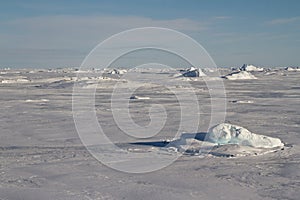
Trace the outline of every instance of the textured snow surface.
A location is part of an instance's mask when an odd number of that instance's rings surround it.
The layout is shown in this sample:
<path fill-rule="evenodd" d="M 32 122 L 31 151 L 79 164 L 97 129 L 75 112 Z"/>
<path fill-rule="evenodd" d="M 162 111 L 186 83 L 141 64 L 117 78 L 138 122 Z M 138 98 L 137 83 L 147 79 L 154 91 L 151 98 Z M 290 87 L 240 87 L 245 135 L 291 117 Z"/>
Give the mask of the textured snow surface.
<path fill-rule="evenodd" d="M 216 69 L 205 69 L 206 77 L 186 77 L 176 78 L 177 82 L 189 80 L 199 100 L 200 112 L 195 112 L 191 106 L 191 114 L 200 115 L 198 134 L 183 133 L 181 137 L 176 135 L 180 124 L 181 108 L 177 98 L 169 89 L 152 84 L 140 84 L 130 81 L 138 87 L 124 99 L 129 102 L 130 112 L 133 121 L 140 126 L 146 126 L 150 123 L 149 111 L 154 104 L 162 105 L 167 113 L 168 119 L 163 129 L 154 137 L 137 139 L 128 135 L 118 128 L 111 110 L 111 94 L 116 84 L 125 89 L 128 85 L 124 79 L 129 74 L 105 74 L 105 78 L 99 75 L 96 70 L 49 69 L 2 69 L 0 73 L 0 80 L 14 80 L 10 83 L 0 83 L 0 127 L 0 200 L 88 200 L 92 199 L 109 200 L 151 200 L 155 199 L 174 200 L 214 200 L 218 199 L 241 200 L 298 200 L 300 195 L 299 185 L 300 175 L 300 111 L 299 107 L 300 91 L 300 73 L 279 69 L 271 69 L 272 75 L 266 76 L 262 73 L 254 73 L 258 80 L 223 81 L 226 91 L 226 101 L 235 100 L 227 105 L 226 122 L 246 127 L 249 131 L 281 139 L 284 143 L 285 147 L 263 148 L 233 144 L 219 145 L 208 140 L 207 135 L 211 118 L 211 106 L 210 91 L 204 79 L 212 79 L 209 74 Z M 106 136 L 124 151 L 134 153 L 157 152 L 157 157 L 182 154 L 174 163 L 158 171 L 138 175 L 119 172 L 108 167 L 94 158 L 83 145 L 76 130 L 72 110 L 73 86 L 75 82 L 86 88 L 96 88 L 94 112 Z M 159 75 L 168 80 L 175 76 L 166 70 L 152 69 L 146 70 L 136 69 L 137 75 Z M 119 154 L 104 148 L 104 154 L 119 158 Z M 148 100 L 129 100 L 131 95 L 151 98 Z M 231 69 L 220 69 L 220 76 L 232 73 Z M 187 89 L 176 85 L 170 89 L 183 91 Z M 136 167 L 136 162 L 128 162 L 128 166 L 132 168 Z M 127 160 L 115 159 L 117 165 Z M 20 78 L 31 81 L 21 82 L 15 81 Z M 74 78 L 79 73 L 80 78 Z M 245 101 L 253 103 L 241 103 Z"/>

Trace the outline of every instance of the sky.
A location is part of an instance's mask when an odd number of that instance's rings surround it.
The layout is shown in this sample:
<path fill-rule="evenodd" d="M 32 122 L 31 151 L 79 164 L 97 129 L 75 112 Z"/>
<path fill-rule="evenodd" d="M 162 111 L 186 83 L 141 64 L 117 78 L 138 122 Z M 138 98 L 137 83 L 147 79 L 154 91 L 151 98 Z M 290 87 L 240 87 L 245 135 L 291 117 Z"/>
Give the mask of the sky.
<path fill-rule="evenodd" d="M 0 1 L 0 68 L 10 67 L 23 68 L 39 68 L 76 67 L 80 66 L 84 59 L 95 46 L 112 35 L 129 29 L 150 26 L 168 28 L 184 33 L 195 40 L 204 47 L 218 66 L 240 66 L 245 63 L 253 64 L 267 67 L 278 66 L 300 66 L 300 60 L 300 0 L 185 0 L 180 1 L 174 0 L 155 0 L 147 1 L 141 0 L 121 1 L 103 1 L 89 0 L 83 1 L 75 0 L 69 1 L 65 0 L 41 1 L 34 0 L 20 1 Z"/>

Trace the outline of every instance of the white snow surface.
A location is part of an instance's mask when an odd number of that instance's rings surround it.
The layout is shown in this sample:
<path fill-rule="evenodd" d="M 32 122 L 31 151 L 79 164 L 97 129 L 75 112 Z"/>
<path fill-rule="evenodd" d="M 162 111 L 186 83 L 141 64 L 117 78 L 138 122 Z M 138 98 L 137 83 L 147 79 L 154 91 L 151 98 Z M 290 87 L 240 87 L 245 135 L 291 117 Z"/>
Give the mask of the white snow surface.
<path fill-rule="evenodd" d="M 260 81 L 223 81 L 226 91 L 226 100 L 237 100 L 237 103 L 227 103 L 226 121 L 247 127 L 251 131 L 278 138 L 284 141 L 285 147 L 263 148 L 233 144 L 219 144 L 205 140 L 211 119 L 211 101 L 205 80 L 215 78 L 206 70 L 207 77 L 176 78 L 177 82 L 189 80 L 199 100 L 200 112 L 195 112 L 191 107 L 191 114 L 200 115 L 199 128 L 196 136 L 185 134 L 177 140 L 174 140 L 180 124 L 181 108 L 177 98 L 170 90 L 159 85 L 139 83 L 130 81 L 138 89 L 128 95 L 126 101 L 133 95 L 152 98 L 148 100 L 130 100 L 130 114 L 134 122 L 141 126 L 146 126 L 150 123 L 149 111 L 154 104 L 163 105 L 169 118 L 160 133 L 150 138 L 136 138 L 126 134 L 117 125 L 112 114 L 110 98 L 116 84 L 125 89 L 129 80 L 121 76 L 106 74 L 104 78 L 93 70 L 77 71 L 73 69 L 23 69 L 3 69 L 0 80 L 12 80 L 13 84 L 0 83 L 0 110 L 1 128 L 0 151 L 0 200 L 21 199 L 27 200 L 46 199 L 68 200 L 97 199 L 151 200 L 156 199 L 176 200 L 182 199 L 197 200 L 201 199 L 210 200 L 220 199 L 241 200 L 262 200 L 281 199 L 298 200 L 300 195 L 299 187 L 300 173 L 300 145 L 299 129 L 300 113 L 299 104 L 300 92 L 299 87 L 300 73 L 271 69 L 272 75 L 267 76 L 262 73 L 254 73 Z M 72 110 L 73 84 L 79 84 L 91 91 L 90 87 L 97 87 L 94 110 L 98 121 L 106 136 L 123 151 L 116 152 L 104 148 L 103 153 L 114 157 L 117 164 L 125 164 L 134 169 L 138 163 L 122 159 L 118 160 L 120 154 L 133 151 L 139 155 L 144 152 L 153 152 L 158 158 L 181 154 L 179 158 L 171 164 L 160 170 L 138 175 L 119 172 L 108 167 L 94 158 L 83 145 L 77 132 Z M 173 78 L 172 73 L 165 73 L 166 70 L 150 69 L 142 74 L 142 70 L 136 70 L 138 75 L 158 75 L 167 80 Z M 220 75 L 231 73 L 231 69 L 220 69 Z M 184 91 L 180 84 L 170 88 L 175 90 Z M 17 83 L 21 77 L 30 81 Z M 239 101 L 255 102 L 246 104 Z"/>

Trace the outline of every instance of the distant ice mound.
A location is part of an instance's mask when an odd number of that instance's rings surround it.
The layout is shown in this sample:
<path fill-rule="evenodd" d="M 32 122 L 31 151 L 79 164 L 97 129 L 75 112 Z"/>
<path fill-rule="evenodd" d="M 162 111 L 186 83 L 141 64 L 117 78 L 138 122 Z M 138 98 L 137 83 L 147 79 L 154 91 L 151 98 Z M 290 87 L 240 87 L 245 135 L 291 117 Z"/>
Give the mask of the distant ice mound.
<path fill-rule="evenodd" d="M 25 102 L 36 103 L 40 103 L 47 102 L 50 100 L 46 99 L 29 99 L 25 100 Z"/>
<path fill-rule="evenodd" d="M 288 71 L 297 72 L 295 71 L 300 71 L 300 68 L 298 67 L 286 67 L 285 70 Z"/>
<path fill-rule="evenodd" d="M 232 103 L 243 104 L 251 104 L 255 102 L 251 100 L 232 100 L 228 102 Z"/>
<path fill-rule="evenodd" d="M 182 76 L 187 77 L 202 77 L 207 75 L 201 70 L 202 69 L 192 67 L 188 69 L 183 71 L 183 72 Z"/>
<path fill-rule="evenodd" d="M 2 80 L 0 82 L 3 83 L 11 84 L 16 83 L 26 83 L 31 81 L 25 78 L 20 78 L 12 79 L 14 78 L 10 79 Z"/>
<path fill-rule="evenodd" d="M 142 100 L 146 100 L 150 99 L 150 97 L 140 96 L 139 96 L 133 95 L 135 96 L 131 96 L 130 99 L 135 99 Z"/>
<path fill-rule="evenodd" d="M 211 128 L 210 129 L 208 133 L 207 138 L 211 142 L 223 145 L 228 144 L 235 144 L 243 146 L 247 146 L 257 148 L 268 148 L 283 147 L 284 145 L 281 141 L 280 139 L 266 136 L 253 133 L 248 130 L 244 128 L 239 126 L 226 123 L 222 123 Z"/>
<path fill-rule="evenodd" d="M 264 71 L 264 68 L 254 66 L 254 65 L 249 64 L 245 64 L 241 67 L 240 68 L 241 71 L 254 72 L 260 72 Z"/>
<path fill-rule="evenodd" d="M 113 74 L 122 75 L 128 72 L 126 71 L 128 70 L 122 69 L 113 69 L 109 71 L 108 74 Z"/>
<path fill-rule="evenodd" d="M 26 83 L 31 81 L 25 76 L 19 75 L 19 73 L 11 72 L 5 72 L 1 75 L 10 74 L 7 76 L 0 76 L 0 83 L 10 84 L 17 83 Z"/>
<path fill-rule="evenodd" d="M 242 80 L 257 79 L 255 76 L 250 73 L 246 71 L 240 71 L 238 72 L 234 72 L 229 74 L 222 77 L 223 78 L 230 80 Z"/>

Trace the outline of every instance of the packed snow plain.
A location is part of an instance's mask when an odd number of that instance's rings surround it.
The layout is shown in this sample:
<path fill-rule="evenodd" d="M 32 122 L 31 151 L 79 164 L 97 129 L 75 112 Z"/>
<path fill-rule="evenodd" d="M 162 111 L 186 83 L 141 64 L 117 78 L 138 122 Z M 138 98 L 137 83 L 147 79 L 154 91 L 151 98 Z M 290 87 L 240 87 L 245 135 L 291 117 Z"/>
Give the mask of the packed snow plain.
<path fill-rule="evenodd" d="M 165 88 L 149 84 L 142 85 L 130 97 L 130 112 L 135 123 L 145 127 L 149 122 L 149 107 L 156 103 L 164 106 L 168 114 L 167 122 L 159 134 L 149 138 L 134 138 L 122 133 L 114 121 L 111 111 L 111 94 L 116 83 L 127 82 L 122 76 L 127 70 L 112 70 L 99 77 L 94 71 L 77 71 L 73 69 L 37 70 L 20 69 L 0 70 L 1 107 L 0 174 L 0 199 L 131 199 L 239 199 L 300 199 L 300 108 L 299 104 L 300 94 L 300 72 L 296 70 L 275 68 L 267 70 L 253 70 L 252 66 L 250 72 L 246 68 L 236 71 L 226 68 L 220 68 L 220 77 L 210 77 L 214 79 L 222 79 L 226 90 L 226 124 L 234 124 L 255 133 L 255 138 L 274 138 L 279 145 L 275 148 L 256 148 L 252 146 L 235 143 L 224 145 L 205 140 L 208 131 L 207 126 L 210 119 L 210 96 L 203 77 L 209 78 L 209 70 L 202 69 L 200 77 L 179 76 L 166 70 L 150 69 L 138 73 L 158 74 L 167 79 L 176 78 L 180 81 L 189 81 L 194 89 L 199 100 L 200 116 L 199 129 L 195 135 L 183 134 L 184 137 L 173 139 L 179 124 L 180 106 L 171 92 Z M 107 137 L 121 148 L 129 152 L 162 151 L 173 154 L 183 153 L 174 163 L 157 171 L 139 174 L 134 174 L 117 171 L 104 165 L 93 157 L 82 144 L 74 124 L 72 109 L 73 84 L 79 82 L 86 88 L 96 88 L 95 108 L 98 119 Z M 191 141 L 190 148 L 182 150 L 187 140 Z M 238 75 L 228 79 L 226 76 L 233 73 Z M 173 140 L 173 145 L 166 147 Z M 209 147 L 207 153 L 204 147 Z M 208 75 L 202 77 L 203 73 Z"/>

